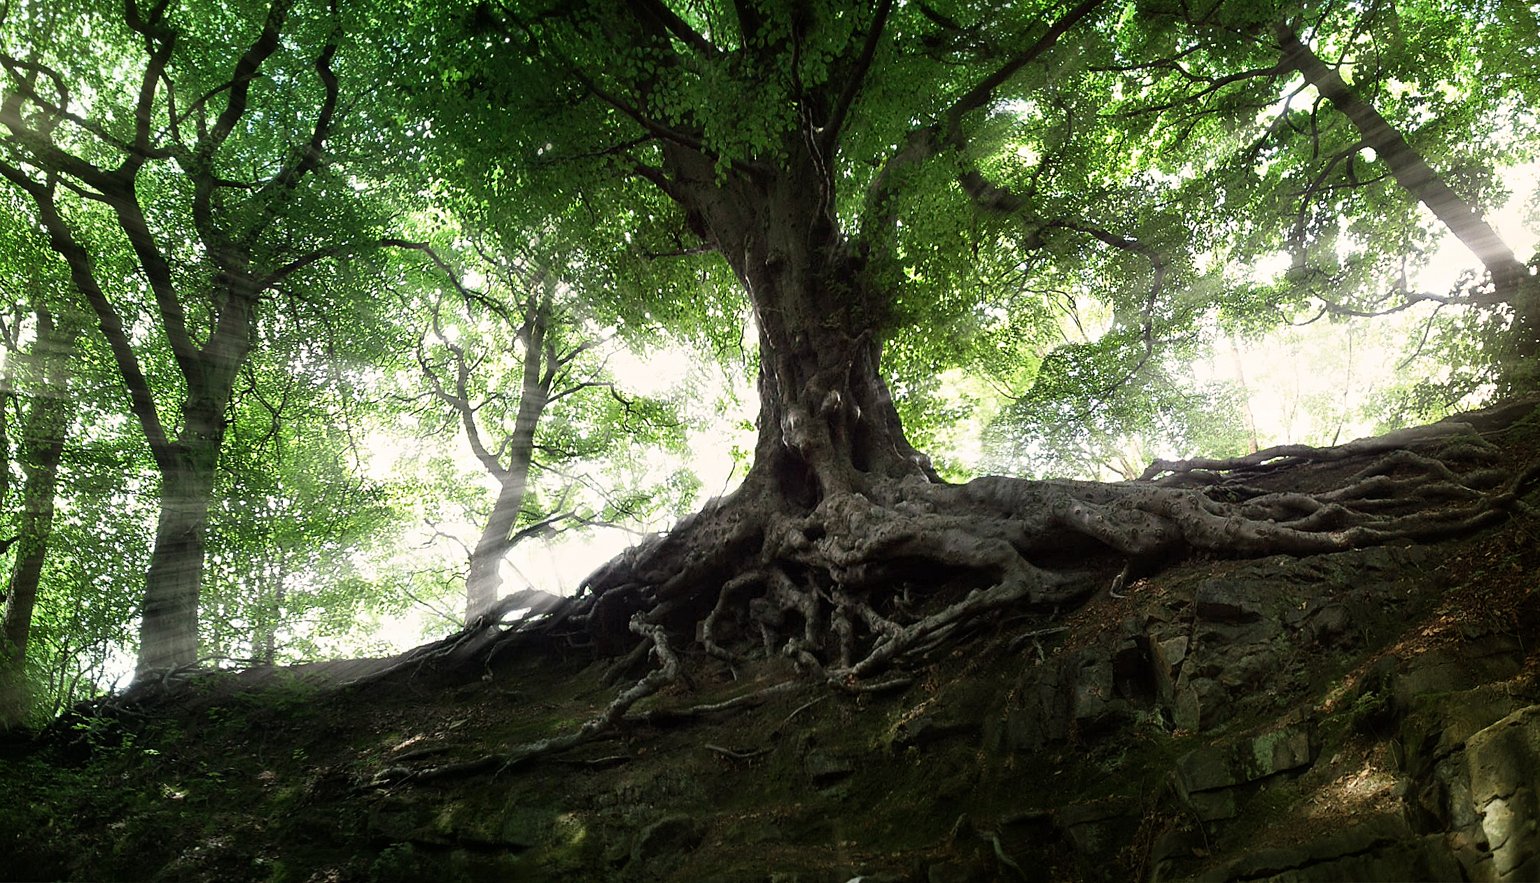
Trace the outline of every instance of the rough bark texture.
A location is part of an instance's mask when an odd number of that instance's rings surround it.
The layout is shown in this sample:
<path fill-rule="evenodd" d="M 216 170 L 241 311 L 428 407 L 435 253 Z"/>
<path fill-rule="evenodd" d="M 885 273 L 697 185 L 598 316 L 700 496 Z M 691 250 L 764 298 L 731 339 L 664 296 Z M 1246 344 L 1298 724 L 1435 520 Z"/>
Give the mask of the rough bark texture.
<path fill-rule="evenodd" d="M 1498 519 L 1533 475 L 1515 477 L 1488 469 L 1450 444 L 1455 437 L 1480 448 L 1469 426 L 1453 424 L 1334 449 L 1266 451 L 1233 461 L 1162 465 L 1144 481 L 1108 484 L 987 477 L 960 486 L 941 483 L 906 440 L 879 370 L 880 333 L 888 300 L 833 228 L 820 197 L 812 155 L 802 154 L 808 168 L 714 183 L 686 157 L 675 164 L 676 193 L 704 222 L 753 301 L 760 332 L 762 401 L 755 463 L 741 489 L 593 574 L 584 597 L 562 616 L 561 630 L 579 625 L 603 652 L 661 650 L 654 626 L 664 627 L 701 651 L 731 663 L 756 654 L 789 656 L 806 673 L 852 689 L 1003 615 L 1049 615 L 1121 584 L 1129 574 L 1195 551 L 1228 556 L 1314 553 L 1455 533 Z M 1338 490 L 1315 495 L 1264 491 L 1245 482 L 1283 458 L 1353 461 Z"/>
<path fill-rule="evenodd" d="M 838 127 L 858 86 L 799 96 L 803 127 L 787 133 L 773 159 L 724 162 L 701 145 L 699 133 L 681 132 L 644 116 L 652 83 L 636 82 L 634 102 L 589 83 L 596 97 L 641 123 L 662 144 L 662 165 L 636 170 L 678 204 L 689 224 L 733 269 L 752 305 L 759 337 L 761 403 L 754 463 L 741 488 L 596 571 L 577 600 L 554 609 L 543 624 L 511 628 L 514 637 L 540 633 L 593 642 L 600 652 L 659 661 L 643 681 L 653 687 L 696 651 L 733 664 L 751 655 L 785 655 L 805 673 L 848 689 L 870 688 L 874 674 L 903 666 L 1000 616 L 1048 616 L 1118 586 L 1131 574 L 1195 551 L 1230 556 L 1314 553 L 1457 532 L 1502 516 L 1534 475 L 1505 476 L 1460 453 L 1451 435 L 1479 448 L 1468 427 L 1448 426 L 1375 444 L 1276 455 L 1351 462 L 1337 491 L 1316 495 L 1265 491 L 1246 480 L 1273 467 L 1273 451 L 1219 464 L 1166 464 L 1167 477 L 1117 484 L 984 478 L 960 486 L 943 483 L 906 438 L 880 368 L 883 336 L 890 326 L 893 295 L 878 268 L 893 263 L 882 226 L 896 220 L 895 190 L 907 173 L 966 142 L 964 117 L 993 103 L 998 88 L 1095 12 L 1099 3 L 1089 0 L 1067 11 L 929 123 L 910 131 L 875 177 L 866 198 L 866 227 L 843 231 L 834 213 Z M 963 168 L 958 182 L 982 209 L 1069 230 L 1144 257 L 1151 264 L 1151 304 L 1162 295 L 1163 257 L 1138 240 L 1072 219 L 1033 219 L 1023 199 Z M 638 15 L 636 40 L 667 51 L 682 27 L 657 16 Z M 863 50 L 847 74 L 858 81 L 870 56 Z M 883 25 L 885 5 L 874 15 L 868 48 Z M 752 16 L 741 23 L 748 46 L 756 23 Z"/>

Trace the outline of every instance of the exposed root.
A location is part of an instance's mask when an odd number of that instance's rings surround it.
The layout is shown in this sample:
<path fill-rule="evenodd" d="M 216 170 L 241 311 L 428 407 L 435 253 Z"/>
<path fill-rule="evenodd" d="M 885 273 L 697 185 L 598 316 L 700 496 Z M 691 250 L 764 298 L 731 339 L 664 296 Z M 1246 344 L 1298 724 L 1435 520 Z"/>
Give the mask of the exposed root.
<path fill-rule="evenodd" d="M 757 547 L 726 575 L 710 549 L 681 555 L 659 542 L 628 563 L 628 574 L 667 573 L 656 587 L 634 580 L 625 585 L 632 608 L 653 623 L 692 628 L 701 651 L 734 666 L 752 656 L 785 655 L 808 675 L 848 687 L 948 644 L 964 632 L 994 622 L 1002 610 L 1061 610 L 1147 569 L 1194 551 L 1230 556 L 1321 553 L 1392 542 L 1430 540 L 1476 529 L 1507 516 L 1536 483 L 1540 467 L 1514 475 L 1492 466 L 1479 436 L 1465 423 L 1444 423 L 1325 449 L 1289 445 L 1237 459 L 1157 463 L 1149 475 L 1167 474 L 1167 480 L 1108 484 L 987 477 L 956 487 L 922 479 L 876 480 L 860 490 L 826 494 L 813 508 L 799 511 L 762 497 L 727 499 L 716 510 L 733 514 L 718 528 L 699 521 L 688 526 L 690 535 L 757 539 Z M 1360 464 L 1334 489 L 1320 493 L 1265 489 L 1248 484 L 1288 463 Z M 590 586 L 599 598 L 614 590 L 597 577 Z M 1201 473 L 1210 483 L 1189 487 Z"/>
<path fill-rule="evenodd" d="M 1403 429 L 1380 436 L 1359 439 L 1330 448 L 1316 448 L 1304 445 L 1285 445 L 1268 448 L 1240 457 L 1225 459 L 1197 458 L 1181 461 L 1154 460 L 1140 477 L 1140 481 L 1152 481 L 1164 476 L 1167 483 L 1172 483 L 1173 478 L 1196 472 L 1209 477 L 1245 470 L 1254 471 L 1263 466 L 1272 471 L 1300 464 L 1326 462 L 1390 452 L 1421 443 L 1456 437 L 1473 437 L 1473 426 L 1463 421 L 1448 421 L 1425 426 Z"/>
<path fill-rule="evenodd" d="M 380 771 L 369 784 L 371 788 L 467 776 L 492 771 L 504 771 L 526 762 L 616 735 L 627 727 L 679 722 L 754 706 L 801 685 L 794 681 L 783 682 L 722 702 L 697 705 L 681 709 L 657 709 L 628 715 L 632 705 L 682 678 L 682 666 L 662 627 L 646 623 L 639 614 L 633 620 L 633 631 L 650 642 L 657 666 L 611 701 L 598 715 L 582 724 L 576 730 L 517 746 L 506 752 L 438 766 L 415 770 L 397 766 Z"/>
<path fill-rule="evenodd" d="M 705 749 L 734 760 L 749 760 L 768 754 L 772 749 L 767 747 L 745 750 L 736 750 L 707 743 L 703 746 Z"/>
<path fill-rule="evenodd" d="M 813 505 L 799 505 L 755 482 L 596 572 L 583 595 L 541 622 L 510 629 L 493 643 L 520 639 L 528 631 L 576 642 L 588 636 L 601 652 L 634 656 L 614 671 L 628 671 L 650 656 L 653 668 L 577 731 L 473 762 L 478 770 L 514 764 L 611 734 L 624 725 L 686 719 L 766 697 L 766 690 L 710 709 L 633 711 L 636 702 L 683 678 L 686 667 L 709 656 L 732 669 L 754 658 L 785 657 L 808 679 L 856 693 L 901 688 L 911 683 L 905 669 L 977 630 L 993 627 L 1007 613 L 1028 618 L 1024 635 L 1007 646 L 1018 650 L 1056 632 L 1055 615 L 1193 551 L 1236 557 L 1324 553 L 1386 543 L 1425 541 L 1467 532 L 1506 518 L 1540 482 L 1540 463 L 1514 473 L 1498 468 L 1481 438 L 1465 423 L 1445 423 L 1326 449 L 1286 446 L 1231 460 L 1157 462 L 1141 481 L 1112 484 L 985 477 L 957 486 L 917 477 L 871 478 L 863 487 L 828 491 Z M 1263 487 L 1284 465 L 1328 464 L 1337 486 L 1320 493 Z M 462 764 L 413 774 L 414 780 L 467 771 Z"/>

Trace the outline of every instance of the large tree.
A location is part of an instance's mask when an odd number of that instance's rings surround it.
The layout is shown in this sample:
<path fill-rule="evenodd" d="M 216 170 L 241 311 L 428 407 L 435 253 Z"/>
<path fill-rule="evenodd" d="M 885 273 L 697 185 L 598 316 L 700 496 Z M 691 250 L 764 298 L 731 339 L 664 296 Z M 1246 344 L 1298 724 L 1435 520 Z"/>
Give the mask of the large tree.
<path fill-rule="evenodd" d="M 1206 275 L 1186 229 L 1176 176 L 1137 156 L 1137 133 L 1110 131 L 1097 110 L 1122 94 L 1113 76 L 1082 76 L 1115 68 L 1130 10 L 1108 0 L 990 4 L 809 2 L 480 2 L 427 27 L 443 70 L 432 94 L 435 134 L 466 152 L 457 166 L 521 205 L 533 227 L 585 205 L 597 220 L 588 229 L 557 231 L 594 241 L 611 233 L 610 260 L 658 263 L 695 251 L 729 271 L 750 312 L 758 344 L 760 409 L 753 465 L 739 489 L 594 573 L 562 623 L 582 623 L 602 649 L 651 648 L 661 667 L 616 703 L 598 727 L 678 671 L 671 645 L 680 636 L 729 661 L 762 646 L 843 683 L 862 678 L 1005 607 L 1051 607 L 1089 594 L 1128 564 L 1192 548 L 1243 554 L 1322 551 L 1447 529 L 1497 511 L 1485 500 L 1432 517 L 1409 510 L 1355 505 L 1367 491 L 1357 485 L 1329 499 L 1255 493 L 1238 503 L 1167 485 L 1027 481 L 994 477 L 947 485 L 908 439 L 893 393 L 965 333 L 997 318 L 996 292 L 968 284 L 975 267 L 1107 268 L 1117 339 L 1127 345 L 1130 372 L 1147 361 L 1165 325 L 1194 322 L 1191 294 Z M 691 289 L 646 287 L 644 274 L 628 296 L 654 310 L 692 301 Z"/>
<path fill-rule="evenodd" d="M 211 503 L 233 389 L 251 350 L 264 299 L 349 240 L 343 202 L 352 192 L 322 161 L 342 112 L 337 60 L 342 27 L 337 7 L 292 0 L 222 5 L 130 1 L 112 13 L 86 2 L 8 5 L 0 37 L 5 99 L 0 104 L 0 176 L 26 195 L 107 344 L 160 478 L 160 508 L 154 548 L 145 582 L 138 665 L 140 674 L 191 664 L 197 660 L 198 607 Z"/>

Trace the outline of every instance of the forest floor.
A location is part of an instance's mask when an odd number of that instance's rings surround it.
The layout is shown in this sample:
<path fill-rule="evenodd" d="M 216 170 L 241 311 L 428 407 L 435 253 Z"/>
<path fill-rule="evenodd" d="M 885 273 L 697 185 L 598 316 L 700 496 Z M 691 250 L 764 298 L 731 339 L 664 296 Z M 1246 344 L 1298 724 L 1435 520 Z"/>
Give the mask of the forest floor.
<path fill-rule="evenodd" d="M 0 879 L 363 881 L 478 880 L 962 881 L 966 880 L 1530 879 L 1540 875 L 1540 784 L 1540 517 L 1523 507 L 1497 526 L 1448 540 L 1298 557 L 1187 559 L 1033 628 L 1008 620 L 945 648 L 892 690 L 851 694 L 802 679 L 784 659 L 732 667 L 701 654 L 686 677 L 637 704 L 638 722 L 566 751 L 462 775 L 417 775 L 569 732 L 599 714 L 621 687 L 586 650 L 516 649 L 475 670 L 410 665 L 376 677 L 391 661 L 352 660 L 241 673 L 212 673 L 63 721 L 45 734 L 0 743 Z M 1501 465 L 1517 469 L 1540 458 L 1540 416 L 1487 434 Z M 1279 469 L 1267 482 L 1304 493 L 1333 487 L 1353 465 L 1341 462 Z M 703 708 L 789 684 L 715 713 Z"/>

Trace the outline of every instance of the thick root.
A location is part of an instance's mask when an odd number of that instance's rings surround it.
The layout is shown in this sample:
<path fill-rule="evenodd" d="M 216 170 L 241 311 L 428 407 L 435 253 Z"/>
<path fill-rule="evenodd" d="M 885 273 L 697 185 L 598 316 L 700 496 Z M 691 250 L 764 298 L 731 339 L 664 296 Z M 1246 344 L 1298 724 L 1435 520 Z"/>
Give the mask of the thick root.
<path fill-rule="evenodd" d="M 722 524 L 690 524 L 683 544 L 662 542 L 639 551 L 639 560 L 629 565 L 628 607 L 649 622 L 693 629 L 696 647 L 731 665 L 755 655 L 786 655 L 805 672 L 847 685 L 936 649 L 963 632 L 998 619 L 1005 610 L 1046 614 L 1090 597 L 1135 566 L 1146 570 L 1192 552 L 1241 557 L 1320 553 L 1401 541 L 1423 541 L 1474 530 L 1504 517 L 1540 479 L 1540 466 L 1514 475 L 1492 466 L 1479 436 L 1464 423 L 1447 423 L 1326 449 L 1291 446 L 1236 459 L 1157 463 L 1149 474 L 1166 478 L 1114 484 L 987 477 L 959 486 L 914 479 L 873 481 L 865 488 L 826 495 L 811 511 L 798 511 L 762 496 L 729 504 L 733 516 Z M 1357 467 L 1331 489 L 1315 494 L 1253 486 L 1286 463 Z M 614 589 L 600 575 L 590 585 L 598 600 Z M 729 537 L 732 542 L 693 547 L 703 537 Z M 651 586 L 634 577 L 644 572 L 660 575 Z"/>
<path fill-rule="evenodd" d="M 785 656 L 807 677 L 851 691 L 884 690 L 909 683 L 901 670 L 976 629 L 996 626 L 1006 615 L 1033 619 L 1032 634 L 1052 632 L 1049 619 L 1097 594 L 1116 593 L 1133 570 L 1147 572 L 1193 551 L 1232 557 L 1321 553 L 1386 543 L 1424 541 L 1475 530 L 1507 516 L 1540 482 L 1540 463 L 1515 472 L 1495 468 L 1489 450 L 1469 426 L 1453 422 L 1321 450 L 1294 445 L 1239 458 L 1154 464 L 1147 480 L 1110 484 L 987 477 L 957 486 L 917 478 L 875 478 L 862 488 L 828 493 L 811 509 L 799 507 L 754 482 L 593 574 L 581 596 L 500 633 L 490 647 L 532 636 L 578 643 L 589 637 L 601 653 L 652 657 L 652 668 L 596 717 L 572 733 L 516 749 L 496 759 L 501 765 L 573 747 L 659 714 L 631 710 L 639 701 L 680 680 L 692 650 L 733 668 L 754 657 Z M 1333 486 L 1318 493 L 1264 487 L 1283 465 L 1319 464 L 1312 481 Z M 873 675 L 896 668 L 898 675 L 875 681 Z M 1294 488 L 1310 476 L 1293 473 Z"/>

